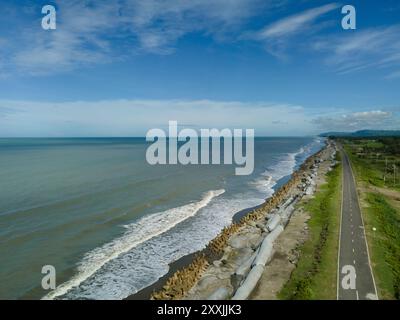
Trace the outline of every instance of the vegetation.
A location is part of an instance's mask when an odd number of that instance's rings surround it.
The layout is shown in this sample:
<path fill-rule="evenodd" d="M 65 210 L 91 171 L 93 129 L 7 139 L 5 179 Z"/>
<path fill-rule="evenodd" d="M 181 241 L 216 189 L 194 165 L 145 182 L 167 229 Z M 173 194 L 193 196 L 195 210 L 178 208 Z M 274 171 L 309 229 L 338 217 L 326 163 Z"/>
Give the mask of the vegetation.
<path fill-rule="evenodd" d="M 327 181 L 315 195 L 316 196 L 304 204 L 305 209 L 310 213 L 311 217 L 308 224 L 310 236 L 300 249 L 300 257 L 295 270 L 293 271 L 290 279 L 285 285 L 279 294 L 279 298 L 284 299 L 336 299 L 337 267 L 338 237 L 340 221 L 341 185 L 341 164 L 337 164 L 332 171 L 327 174 Z"/>
<path fill-rule="evenodd" d="M 394 170 L 400 166 L 400 137 L 381 137 L 373 139 L 344 139 L 342 142 L 351 160 L 355 172 L 361 203 L 362 211 L 364 218 L 366 234 L 371 256 L 371 262 L 380 299 L 400 299 L 400 212 L 399 208 L 400 198 L 400 192 L 399 173 Z"/>
<path fill-rule="evenodd" d="M 400 135 L 400 130 L 358 130 L 360 131 L 350 132 L 328 132 L 320 134 L 320 136 L 335 138 L 342 137 L 356 137 L 360 138 L 365 137 L 363 138 L 370 137 L 399 137 Z"/>
<path fill-rule="evenodd" d="M 375 231 L 369 233 L 369 240 L 371 249 L 371 253 L 375 275 L 381 298 L 392 299 L 390 298 L 400 299 L 400 215 L 393 207 L 389 205 L 384 196 L 377 193 L 368 193 L 366 198 L 369 205 L 365 211 L 368 218 L 368 224 L 375 227 Z"/>
<path fill-rule="evenodd" d="M 361 183 L 378 187 L 387 187 L 400 190 L 400 176 L 399 172 L 400 166 L 400 138 L 392 137 L 381 137 L 383 138 L 371 139 L 346 139 L 342 141 L 346 150 L 356 171 L 356 174 Z"/>

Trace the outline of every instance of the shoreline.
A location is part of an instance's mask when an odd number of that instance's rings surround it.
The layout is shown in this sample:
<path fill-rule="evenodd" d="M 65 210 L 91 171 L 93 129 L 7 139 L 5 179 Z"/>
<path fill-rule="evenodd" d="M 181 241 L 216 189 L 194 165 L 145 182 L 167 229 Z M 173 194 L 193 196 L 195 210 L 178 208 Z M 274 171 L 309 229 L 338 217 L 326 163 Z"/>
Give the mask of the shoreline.
<path fill-rule="evenodd" d="M 152 296 L 156 299 L 218 300 L 277 299 L 277 294 L 290 277 L 291 271 L 298 258 L 297 245 L 304 241 L 308 231 L 307 221 L 309 218 L 307 212 L 297 206 L 304 200 L 311 199 L 328 173 L 336 163 L 334 158 L 335 152 L 334 144 L 327 140 L 325 147 L 311 156 L 292 174 L 292 178 L 285 184 L 270 198 L 265 203 L 261 210 L 256 210 L 245 217 L 238 226 L 232 226 L 233 232 L 223 231 L 221 236 L 224 240 L 219 248 L 222 252 L 222 257 L 207 266 L 193 282 L 193 267 L 176 274 L 161 291 Z"/>
<path fill-rule="evenodd" d="M 169 268 L 168 272 L 152 284 L 125 298 L 124 300 L 149 300 L 152 293 L 156 291 L 161 290 L 165 283 L 174 273 L 190 264 L 198 254 L 204 250 L 200 250 L 186 255 L 173 262 L 169 264 Z M 245 216 L 249 213 L 256 209 L 261 208 L 262 204 L 241 210 L 234 214 L 232 219 L 232 223 L 237 223 Z"/>
<path fill-rule="evenodd" d="M 168 280 L 178 272 L 188 267 L 198 255 L 207 255 L 210 264 L 222 257 L 221 256 L 217 256 L 211 252 L 210 254 L 209 246 L 212 241 L 219 237 L 219 234 L 215 239 L 211 240 L 205 249 L 196 251 L 184 256 L 169 264 L 169 271 L 152 284 L 123 299 L 126 300 L 149 300 L 154 292 L 158 292 L 162 290 Z M 302 167 L 319 153 L 327 147 L 326 143 L 320 150 L 310 155 L 301 163 L 297 167 L 291 174 L 283 177 L 279 180 L 274 188 L 274 193 L 262 203 L 259 205 L 241 210 L 235 213 L 233 217 L 230 226 L 241 223 L 250 214 L 261 211 L 269 200 L 274 198 L 279 191 L 292 181 L 295 176 L 302 170 Z M 225 230 L 221 230 L 222 233 Z"/>

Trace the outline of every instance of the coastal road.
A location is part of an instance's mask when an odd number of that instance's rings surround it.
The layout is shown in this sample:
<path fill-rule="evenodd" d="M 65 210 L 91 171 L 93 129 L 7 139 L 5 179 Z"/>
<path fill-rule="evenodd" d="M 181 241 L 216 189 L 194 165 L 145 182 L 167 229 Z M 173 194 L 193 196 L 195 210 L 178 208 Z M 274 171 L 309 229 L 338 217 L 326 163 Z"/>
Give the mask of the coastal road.
<path fill-rule="evenodd" d="M 354 178 L 349 158 L 341 147 L 341 151 L 343 168 L 342 194 L 341 222 L 339 239 L 337 300 L 358 300 L 377 299 L 377 293 L 370 262 L 363 221 L 359 205 L 359 201 Z"/>

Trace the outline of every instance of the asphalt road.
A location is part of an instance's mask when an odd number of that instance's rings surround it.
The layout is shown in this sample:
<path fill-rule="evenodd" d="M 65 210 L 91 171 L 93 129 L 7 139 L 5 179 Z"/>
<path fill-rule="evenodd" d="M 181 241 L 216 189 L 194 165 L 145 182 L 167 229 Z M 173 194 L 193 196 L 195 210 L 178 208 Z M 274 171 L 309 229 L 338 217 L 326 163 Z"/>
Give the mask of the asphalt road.
<path fill-rule="evenodd" d="M 351 167 L 348 156 L 341 149 L 343 168 L 343 184 L 342 205 L 338 267 L 338 285 L 337 300 L 354 300 L 377 299 L 376 288 L 371 268 L 365 235 L 363 222 L 359 205 L 358 197 Z"/>

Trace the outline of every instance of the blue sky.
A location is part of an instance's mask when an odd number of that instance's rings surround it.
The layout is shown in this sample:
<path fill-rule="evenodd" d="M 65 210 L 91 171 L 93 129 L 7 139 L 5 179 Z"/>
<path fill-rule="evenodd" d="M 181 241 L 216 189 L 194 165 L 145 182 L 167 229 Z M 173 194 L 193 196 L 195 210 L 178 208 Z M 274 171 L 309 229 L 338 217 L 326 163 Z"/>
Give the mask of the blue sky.
<path fill-rule="evenodd" d="M 168 120 L 177 120 L 181 125 L 202 128 L 254 128 L 257 135 L 307 135 L 329 130 L 386 129 L 400 129 L 400 3 L 396 0 L 384 2 L 368 0 L 345 2 L 298 0 L 186 0 L 55 1 L 0 1 L 0 136 L 142 136 L 152 127 L 167 127 Z M 55 5 L 57 12 L 57 29 L 45 31 L 41 27 L 41 7 L 47 4 Z M 343 30 L 341 26 L 341 9 L 347 3 L 357 8 L 357 30 Z"/>

